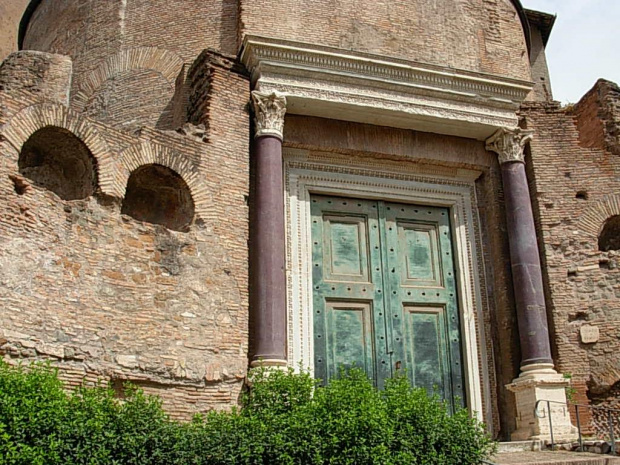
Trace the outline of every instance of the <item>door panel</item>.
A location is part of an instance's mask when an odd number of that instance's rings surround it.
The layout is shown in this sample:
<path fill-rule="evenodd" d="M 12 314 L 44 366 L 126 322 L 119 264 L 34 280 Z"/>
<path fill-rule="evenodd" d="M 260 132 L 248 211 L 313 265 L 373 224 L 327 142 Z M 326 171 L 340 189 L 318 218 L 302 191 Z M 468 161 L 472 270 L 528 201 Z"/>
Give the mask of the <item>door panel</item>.
<path fill-rule="evenodd" d="M 451 403 L 462 403 L 464 398 L 459 320 L 449 214 L 448 208 L 407 205 L 389 202 L 313 196 L 311 200 L 312 206 L 315 372 L 317 377 L 326 380 L 335 375 L 339 365 L 363 367 L 379 387 L 399 369 L 404 369 L 414 385 L 436 392 Z"/>
<path fill-rule="evenodd" d="M 380 250 L 379 225 L 377 203 L 369 201 L 316 196 L 311 199 L 313 255 L 313 291 L 315 374 L 318 379 L 327 380 L 338 373 L 338 364 L 349 366 L 355 365 L 364 369 L 378 386 L 383 386 L 383 380 L 391 375 L 391 360 L 387 350 L 383 295 L 382 260 Z"/>
<path fill-rule="evenodd" d="M 324 215 L 323 219 L 325 252 L 325 261 L 329 265 L 325 267 L 325 279 L 329 281 L 361 282 L 368 283 L 370 274 L 368 268 L 368 261 L 369 251 L 367 229 L 367 216 Z"/>
<path fill-rule="evenodd" d="M 375 351 L 373 337 L 374 333 L 372 311 L 370 302 L 348 302 L 326 301 L 326 324 L 327 350 L 325 362 L 327 366 L 326 371 L 327 379 L 337 375 L 340 367 L 350 368 L 355 365 L 364 369 L 370 377 L 374 379 L 374 357 Z"/>
<path fill-rule="evenodd" d="M 465 398 L 462 372 L 460 328 L 449 216 L 447 208 L 386 203 L 387 264 L 389 271 L 389 289 L 392 299 L 391 307 L 395 365 L 403 366 L 413 385 L 426 388 L 430 392 L 434 391 L 449 402 L 462 404 Z"/>
<path fill-rule="evenodd" d="M 436 392 L 443 398 L 448 398 L 450 391 L 446 392 L 446 381 L 449 382 L 449 375 L 446 371 L 447 365 L 445 312 L 443 307 L 421 306 L 406 305 L 404 309 L 406 336 L 407 342 L 406 346 L 407 366 L 410 371 L 410 377 L 414 386 L 426 388 L 430 392 Z"/>
<path fill-rule="evenodd" d="M 441 262 L 439 262 L 437 240 L 438 233 L 436 225 L 403 221 L 399 221 L 397 225 L 399 236 L 399 249 L 404 252 L 402 256 L 402 284 L 406 286 L 434 286 L 438 287 L 442 286 L 441 277 Z"/>

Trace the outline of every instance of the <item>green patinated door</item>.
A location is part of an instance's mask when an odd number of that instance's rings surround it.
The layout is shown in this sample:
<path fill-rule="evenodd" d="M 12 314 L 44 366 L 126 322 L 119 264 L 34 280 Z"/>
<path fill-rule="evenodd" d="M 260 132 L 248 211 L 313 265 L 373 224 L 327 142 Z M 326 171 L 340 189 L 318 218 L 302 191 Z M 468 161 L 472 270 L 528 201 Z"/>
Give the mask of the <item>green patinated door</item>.
<path fill-rule="evenodd" d="M 362 366 L 379 387 L 398 370 L 405 370 L 414 385 L 437 391 L 445 400 L 462 403 L 464 398 L 460 333 L 452 243 L 448 209 L 444 208 L 400 204 L 380 201 L 321 196 L 312 196 L 312 206 L 314 346 L 315 375 L 325 381 L 336 375 L 340 366 Z"/>

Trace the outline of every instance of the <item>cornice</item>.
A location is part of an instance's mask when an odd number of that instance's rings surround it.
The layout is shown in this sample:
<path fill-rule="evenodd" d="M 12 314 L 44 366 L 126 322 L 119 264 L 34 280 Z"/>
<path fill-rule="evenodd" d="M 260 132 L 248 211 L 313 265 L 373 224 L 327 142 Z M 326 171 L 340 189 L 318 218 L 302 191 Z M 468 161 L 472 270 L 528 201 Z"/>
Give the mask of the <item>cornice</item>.
<path fill-rule="evenodd" d="M 240 55 L 241 62 L 251 71 L 254 88 L 264 92 L 278 91 L 286 95 L 289 102 L 288 112 L 341 119 L 476 138 L 483 141 L 500 127 L 517 125 L 516 111 L 532 88 L 532 82 L 463 70 L 291 41 L 246 35 Z"/>
<path fill-rule="evenodd" d="M 463 70 L 357 52 L 353 52 L 319 45 L 300 43 L 279 39 L 272 39 L 254 36 L 245 36 L 241 59 L 249 70 L 254 70 L 258 64 L 267 64 L 273 67 L 285 67 L 292 65 L 310 70 L 314 69 L 367 77 L 390 81 L 394 83 L 405 83 L 429 90 L 448 91 L 469 96 L 486 95 L 499 101 L 522 100 L 532 88 L 532 82 Z"/>

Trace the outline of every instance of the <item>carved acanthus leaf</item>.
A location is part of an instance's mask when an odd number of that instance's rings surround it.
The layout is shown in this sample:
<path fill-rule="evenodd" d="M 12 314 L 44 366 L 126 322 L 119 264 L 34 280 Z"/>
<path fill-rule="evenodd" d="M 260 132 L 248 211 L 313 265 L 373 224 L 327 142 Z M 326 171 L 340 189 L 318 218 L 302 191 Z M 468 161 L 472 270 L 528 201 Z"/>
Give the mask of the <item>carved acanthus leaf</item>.
<path fill-rule="evenodd" d="M 255 120 L 255 137 L 268 136 L 274 136 L 283 139 L 283 134 L 284 118 L 286 111 L 286 96 L 277 92 L 265 93 L 257 91 L 252 91 L 251 96 L 254 110 Z"/>
<path fill-rule="evenodd" d="M 516 128 L 511 129 L 507 128 L 501 128 L 492 136 L 486 142 L 486 150 L 496 152 L 498 156 L 500 164 L 516 161 L 519 162 L 524 162 L 524 149 L 526 144 L 533 139 L 533 131 Z"/>

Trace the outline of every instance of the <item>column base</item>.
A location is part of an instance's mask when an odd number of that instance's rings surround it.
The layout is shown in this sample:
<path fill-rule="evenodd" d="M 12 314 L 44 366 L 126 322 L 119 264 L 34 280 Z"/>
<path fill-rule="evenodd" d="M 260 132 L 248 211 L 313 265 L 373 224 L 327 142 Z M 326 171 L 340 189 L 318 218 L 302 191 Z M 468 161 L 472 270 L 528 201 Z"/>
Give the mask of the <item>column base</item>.
<path fill-rule="evenodd" d="M 250 368 L 263 368 L 274 369 L 287 370 L 288 366 L 287 360 L 277 359 L 259 359 L 253 360 L 250 364 Z"/>
<path fill-rule="evenodd" d="M 517 413 L 517 430 L 511 436 L 512 441 L 533 440 L 551 441 L 551 429 L 549 417 L 551 415 L 554 442 L 569 442 L 577 439 L 577 429 L 572 425 L 568 408 L 565 388 L 569 385 L 568 381 L 555 371 L 552 364 L 535 364 L 522 367 L 521 375 L 510 384 L 505 387 L 515 394 Z M 539 401 L 551 401 L 550 405 Z"/>

